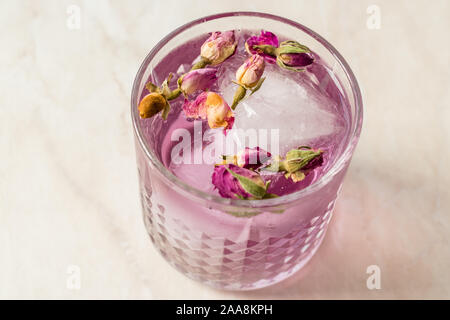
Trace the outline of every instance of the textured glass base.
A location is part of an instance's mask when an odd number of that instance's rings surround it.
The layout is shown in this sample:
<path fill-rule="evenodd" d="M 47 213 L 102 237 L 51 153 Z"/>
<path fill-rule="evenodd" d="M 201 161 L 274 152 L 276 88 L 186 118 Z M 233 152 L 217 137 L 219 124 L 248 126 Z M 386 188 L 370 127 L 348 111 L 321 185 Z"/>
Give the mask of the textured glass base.
<path fill-rule="evenodd" d="M 180 220 L 172 218 L 165 214 L 165 209 L 161 204 L 151 202 L 151 196 L 144 187 L 141 193 L 145 226 L 154 245 L 166 260 L 182 273 L 191 278 L 217 288 L 231 290 L 248 290 L 260 288 L 282 281 L 303 267 L 310 259 L 321 244 L 327 227 L 331 218 L 334 201 L 330 203 L 326 212 L 308 221 L 293 227 L 289 233 L 276 237 L 260 239 L 250 237 L 242 241 L 236 242 L 223 237 L 219 237 L 192 229 Z"/>

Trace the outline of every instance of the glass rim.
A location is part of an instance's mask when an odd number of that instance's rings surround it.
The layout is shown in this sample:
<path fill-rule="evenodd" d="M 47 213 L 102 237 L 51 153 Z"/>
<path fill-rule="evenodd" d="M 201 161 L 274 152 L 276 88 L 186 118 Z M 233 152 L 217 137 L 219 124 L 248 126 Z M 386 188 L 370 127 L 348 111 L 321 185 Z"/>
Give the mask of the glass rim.
<path fill-rule="evenodd" d="M 140 146 L 148 159 L 171 187 L 189 197 L 193 197 L 195 200 L 213 202 L 218 204 L 236 207 L 253 208 L 273 207 L 286 204 L 297 200 L 310 194 L 324 186 L 345 163 L 352 153 L 356 145 L 355 139 L 358 139 L 361 131 L 363 115 L 362 102 L 362 97 L 358 83 L 349 65 L 339 52 L 330 43 L 317 33 L 301 24 L 292 20 L 275 15 L 266 13 L 247 11 L 240 11 L 236 12 L 228 12 L 210 15 L 196 19 L 177 28 L 161 39 L 152 49 L 147 55 L 141 64 L 133 82 L 131 97 L 131 113 L 134 133 L 138 140 Z M 350 136 L 349 140 L 345 149 L 329 170 L 316 181 L 305 188 L 295 192 L 275 198 L 256 200 L 248 200 L 224 198 L 198 189 L 184 182 L 163 165 L 151 148 L 149 148 L 138 124 L 139 118 L 137 110 L 136 97 L 140 96 L 139 88 L 140 83 L 148 65 L 155 56 L 164 46 L 168 42 L 182 32 L 196 25 L 213 20 L 234 16 L 245 16 L 265 18 L 281 22 L 292 26 L 302 31 L 317 41 L 329 51 L 339 64 L 343 70 L 350 84 L 354 99 L 355 109 L 355 127 Z"/>

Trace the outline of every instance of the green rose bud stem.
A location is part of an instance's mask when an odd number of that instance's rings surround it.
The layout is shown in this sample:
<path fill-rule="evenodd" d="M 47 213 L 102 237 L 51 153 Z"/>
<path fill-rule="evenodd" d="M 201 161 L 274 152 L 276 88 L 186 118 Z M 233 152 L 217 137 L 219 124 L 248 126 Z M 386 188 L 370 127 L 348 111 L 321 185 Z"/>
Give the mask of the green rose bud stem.
<path fill-rule="evenodd" d="M 233 102 L 231 106 L 231 109 L 234 110 L 241 100 L 245 97 L 246 93 L 247 90 L 242 86 L 239 86 L 234 96 Z"/>
<path fill-rule="evenodd" d="M 260 89 L 265 79 L 265 77 L 264 77 L 260 79 L 255 87 L 252 89 L 250 90 L 252 91 L 250 95 L 251 95 Z"/>
<path fill-rule="evenodd" d="M 160 88 L 151 82 L 148 82 L 145 87 L 150 93 L 148 96 L 147 100 L 142 99 L 144 102 L 141 101 L 142 106 L 138 107 L 143 110 L 141 117 L 148 118 L 153 116 L 162 110 L 161 117 L 166 121 L 171 108 L 169 101 L 178 98 L 182 92 L 179 88 L 172 90 L 169 87 L 170 82 L 174 74 L 170 73 L 166 80 L 162 84 Z M 154 103 L 149 105 L 152 101 Z M 151 101 L 148 99 L 152 99 Z"/>
<path fill-rule="evenodd" d="M 169 102 L 167 101 L 165 106 L 162 111 L 161 118 L 162 116 L 163 120 L 167 120 L 168 116 L 169 113 L 171 108 Z"/>
<path fill-rule="evenodd" d="M 162 95 L 167 98 L 171 93 L 172 92 L 169 87 L 170 82 L 173 76 L 172 72 L 171 74 L 170 72 L 169 75 L 166 80 L 162 83 L 160 90 Z"/>
<path fill-rule="evenodd" d="M 179 97 L 181 94 L 182 93 L 180 89 L 178 88 L 174 90 L 169 93 L 166 98 L 168 101 L 173 100 Z"/>
<path fill-rule="evenodd" d="M 255 45 L 252 47 L 260 50 L 264 52 L 263 53 L 273 56 L 276 56 L 277 54 L 277 48 L 273 46 L 269 45 Z"/>
<path fill-rule="evenodd" d="M 145 86 L 147 90 L 151 93 L 156 92 L 158 91 L 158 87 L 154 84 L 152 82 L 148 82 Z"/>
<path fill-rule="evenodd" d="M 193 65 L 191 69 L 192 70 L 200 69 L 204 68 L 208 65 L 212 63 L 209 60 L 202 57 L 201 56 L 201 60 Z"/>
<path fill-rule="evenodd" d="M 296 41 L 285 41 L 281 43 L 279 47 L 274 50 L 276 56 L 278 56 L 282 54 L 297 53 L 309 53 L 310 49 L 306 46 L 301 44 Z"/>

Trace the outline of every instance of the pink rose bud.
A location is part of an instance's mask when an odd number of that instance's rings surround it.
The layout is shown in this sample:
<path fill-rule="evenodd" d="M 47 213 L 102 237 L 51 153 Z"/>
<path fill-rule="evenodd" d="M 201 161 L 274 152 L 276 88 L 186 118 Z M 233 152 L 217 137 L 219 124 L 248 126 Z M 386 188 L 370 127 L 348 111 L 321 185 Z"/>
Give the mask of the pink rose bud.
<path fill-rule="evenodd" d="M 270 159 L 271 155 L 270 153 L 258 147 L 254 148 L 250 148 L 246 147 L 245 149 L 237 154 L 237 164 L 242 167 L 250 169 L 254 169 L 260 166 Z"/>
<path fill-rule="evenodd" d="M 264 150 L 259 147 L 254 148 L 250 148 L 246 147 L 246 148 L 239 152 L 235 155 L 231 156 L 223 156 L 223 160 L 224 160 L 222 164 L 233 164 L 248 169 L 256 169 L 266 162 L 271 158 L 271 154 Z"/>
<path fill-rule="evenodd" d="M 183 107 L 186 117 L 190 119 L 207 119 L 210 128 L 217 128 L 222 127 L 227 130 L 232 128 L 234 121 L 234 115 L 231 109 L 225 101 L 219 94 L 212 92 L 203 92 L 192 102 L 185 100 Z"/>
<path fill-rule="evenodd" d="M 305 67 L 313 63 L 314 59 L 307 53 L 284 53 L 286 54 L 281 54 L 279 58 L 286 66 L 293 67 Z"/>
<path fill-rule="evenodd" d="M 208 92 L 207 98 L 205 102 L 206 106 L 206 110 L 208 122 L 210 128 L 216 128 L 223 127 L 227 130 L 232 128 L 234 121 L 234 115 L 230 107 L 220 95 L 216 93 L 212 92 Z"/>
<path fill-rule="evenodd" d="M 263 57 L 257 54 L 255 54 L 248 58 L 245 63 L 240 66 L 236 73 L 236 82 L 239 86 L 236 91 L 233 100 L 233 102 L 231 107 L 233 111 L 240 101 L 245 98 L 248 89 L 252 91 L 252 94 L 258 90 L 259 90 L 265 78 L 262 78 L 262 74 L 264 73 L 265 66 L 265 62 Z"/>
<path fill-rule="evenodd" d="M 184 94 L 186 96 L 190 95 L 198 91 L 203 91 L 209 89 L 217 79 L 216 74 L 217 70 L 213 68 L 206 68 L 202 69 L 192 70 L 183 76 L 178 80 L 178 84 L 180 89 Z"/>
<path fill-rule="evenodd" d="M 197 96 L 197 98 L 193 101 L 189 101 L 186 98 L 182 107 L 186 117 L 189 119 L 206 119 L 207 116 L 206 111 L 206 107 L 205 103 L 207 98 L 207 92 L 204 92 Z"/>
<path fill-rule="evenodd" d="M 274 197 L 277 195 L 267 194 L 267 190 L 269 183 L 265 183 L 259 174 L 255 172 L 232 164 L 220 165 L 215 167 L 212 177 L 212 183 L 218 191 L 221 196 L 226 198 L 243 199 L 261 199 L 270 197 Z"/>
<path fill-rule="evenodd" d="M 305 67 L 313 63 L 314 59 L 309 48 L 307 46 L 303 45 L 296 41 L 289 40 L 278 43 L 278 39 L 273 33 L 262 31 L 260 36 L 253 36 L 247 39 L 245 46 L 247 51 L 252 54 L 256 53 L 262 55 L 267 61 L 272 63 L 275 62 L 282 68 L 294 71 L 304 71 L 304 67 Z"/>
<path fill-rule="evenodd" d="M 253 36 L 248 39 L 245 44 L 245 47 L 248 53 L 253 54 L 258 54 L 262 55 L 267 62 L 272 63 L 276 63 L 276 57 L 274 52 L 272 55 L 266 52 L 261 49 L 255 46 L 268 46 L 265 48 L 270 48 L 266 51 L 270 51 L 271 48 L 273 52 L 278 46 L 279 42 L 277 36 L 273 33 L 262 30 L 260 36 Z"/>
<path fill-rule="evenodd" d="M 245 63 L 237 70 L 236 75 L 236 79 L 237 83 L 246 88 L 251 88 L 256 86 L 259 82 L 264 71 L 265 67 L 265 62 L 263 57 L 257 54 L 247 59 Z"/>
<path fill-rule="evenodd" d="M 280 47 L 276 49 L 277 55 L 277 64 L 281 67 L 289 70 L 296 71 L 303 71 L 305 67 L 313 63 L 314 60 L 312 56 L 309 48 L 301 44 L 296 41 L 285 41 L 280 44 Z"/>
<path fill-rule="evenodd" d="M 237 43 L 235 40 L 234 31 L 227 31 L 222 33 L 220 32 L 213 32 L 209 38 L 205 41 L 201 48 L 201 55 L 202 59 L 206 61 L 211 65 L 217 65 L 221 63 L 234 53 Z"/>

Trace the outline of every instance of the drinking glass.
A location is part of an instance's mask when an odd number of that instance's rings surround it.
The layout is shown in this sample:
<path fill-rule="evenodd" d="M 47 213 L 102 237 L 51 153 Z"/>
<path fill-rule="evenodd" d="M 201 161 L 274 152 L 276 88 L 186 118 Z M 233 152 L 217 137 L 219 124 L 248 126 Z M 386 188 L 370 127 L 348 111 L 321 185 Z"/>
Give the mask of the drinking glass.
<path fill-rule="evenodd" d="M 146 57 L 137 74 L 133 85 L 131 101 L 131 112 L 134 129 L 141 201 L 145 226 L 152 242 L 164 258 L 173 266 L 188 277 L 218 288 L 237 290 L 246 290 L 264 287 L 285 279 L 304 266 L 316 252 L 325 236 L 332 214 L 334 205 L 360 134 L 362 123 L 362 99 L 356 79 L 347 63 L 332 45 L 315 32 L 298 23 L 281 17 L 263 13 L 247 12 L 232 12 L 213 15 L 193 21 L 176 29 L 158 43 Z M 350 110 L 350 132 L 343 150 L 320 178 L 302 190 L 276 198 L 260 200 L 245 200 L 224 198 L 195 189 L 178 178 L 167 169 L 161 154 L 161 136 L 165 131 L 165 123 L 158 117 L 142 120 L 137 109 L 145 85 L 149 79 L 159 83 L 167 76 L 167 70 L 176 69 L 174 55 L 188 55 L 187 51 L 180 49 L 183 43 L 212 31 L 233 29 L 252 30 L 267 30 L 290 39 L 299 39 L 321 58 L 328 66 L 339 83 L 341 94 L 347 98 Z"/>

